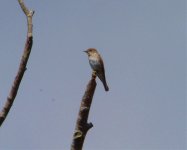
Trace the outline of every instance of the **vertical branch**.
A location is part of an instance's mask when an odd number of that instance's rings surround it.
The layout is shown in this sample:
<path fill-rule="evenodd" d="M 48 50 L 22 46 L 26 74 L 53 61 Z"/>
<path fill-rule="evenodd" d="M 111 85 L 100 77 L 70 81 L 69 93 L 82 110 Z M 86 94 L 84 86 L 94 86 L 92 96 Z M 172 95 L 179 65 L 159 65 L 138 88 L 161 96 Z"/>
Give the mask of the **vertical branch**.
<path fill-rule="evenodd" d="M 18 71 L 13 83 L 10 91 L 4 106 L 1 112 L 0 113 L 0 126 L 1 126 L 7 116 L 10 109 L 13 103 L 18 91 L 19 87 L 20 84 L 23 77 L 30 54 L 33 42 L 32 23 L 32 17 L 34 13 L 34 11 L 28 9 L 25 5 L 23 1 L 24 0 L 18 0 L 19 3 L 23 11 L 27 18 L 27 25 L 28 29 L 27 33 L 27 37 L 24 50 L 22 56 Z"/>
<path fill-rule="evenodd" d="M 72 144 L 71 146 L 71 150 L 82 150 L 83 145 L 84 141 L 86 135 L 88 130 L 93 127 L 93 124 L 87 122 L 88 120 L 89 113 L 92 101 L 92 100 L 96 86 L 96 84 L 95 80 L 96 76 L 92 74 L 92 78 L 89 82 L 86 89 L 84 96 L 83 96 L 79 112 L 78 116 L 74 133 L 73 138 Z"/>

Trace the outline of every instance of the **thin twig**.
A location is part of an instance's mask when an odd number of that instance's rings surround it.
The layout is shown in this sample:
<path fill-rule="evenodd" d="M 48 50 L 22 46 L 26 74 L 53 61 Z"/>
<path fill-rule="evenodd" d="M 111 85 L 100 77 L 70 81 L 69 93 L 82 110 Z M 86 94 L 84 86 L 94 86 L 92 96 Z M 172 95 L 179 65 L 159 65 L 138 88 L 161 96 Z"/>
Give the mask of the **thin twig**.
<path fill-rule="evenodd" d="M 85 138 L 86 135 L 89 129 L 93 127 L 93 124 L 87 122 L 88 120 L 89 113 L 92 101 L 93 96 L 95 91 L 96 85 L 95 78 L 97 77 L 93 74 L 92 73 L 92 78 L 89 82 L 86 89 L 84 96 L 83 96 L 79 112 L 78 116 L 74 133 L 73 138 L 72 144 L 71 146 L 71 150 L 82 150 L 83 145 Z"/>
<path fill-rule="evenodd" d="M 33 42 L 33 38 L 32 27 L 33 27 L 32 22 L 32 17 L 34 13 L 34 11 L 30 10 L 28 10 L 23 1 L 24 0 L 18 0 L 19 3 L 23 11 L 27 18 L 27 25 L 28 29 L 27 33 L 27 37 L 24 50 L 22 56 L 18 71 L 13 83 L 10 91 L 4 106 L 1 112 L 0 113 L 0 127 L 6 118 L 11 107 L 12 106 L 18 91 L 19 87 L 20 84 L 23 77 L 30 54 Z"/>

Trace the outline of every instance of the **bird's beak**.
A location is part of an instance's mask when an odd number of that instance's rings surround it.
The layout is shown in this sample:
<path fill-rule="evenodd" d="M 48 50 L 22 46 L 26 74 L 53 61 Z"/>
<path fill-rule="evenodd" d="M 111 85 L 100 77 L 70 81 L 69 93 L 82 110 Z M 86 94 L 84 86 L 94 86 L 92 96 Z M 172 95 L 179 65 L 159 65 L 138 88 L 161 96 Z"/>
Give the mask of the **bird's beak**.
<path fill-rule="evenodd" d="M 82 52 L 88 53 L 88 51 L 86 50 Z"/>

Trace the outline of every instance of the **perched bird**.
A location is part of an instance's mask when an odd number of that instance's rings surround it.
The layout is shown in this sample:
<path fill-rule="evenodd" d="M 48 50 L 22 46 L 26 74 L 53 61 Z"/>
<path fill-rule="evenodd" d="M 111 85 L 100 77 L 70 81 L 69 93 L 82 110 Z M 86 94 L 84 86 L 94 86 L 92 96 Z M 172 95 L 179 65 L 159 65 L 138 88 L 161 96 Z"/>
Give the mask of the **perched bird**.
<path fill-rule="evenodd" d="M 99 80 L 100 79 L 104 86 L 106 92 L 107 91 L 109 90 L 108 86 L 106 82 L 105 73 L 104 64 L 102 59 L 100 55 L 96 49 L 94 48 L 90 48 L 88 49 L 85 51 L 83 51 L 87 53 L 90 65 L 94 72 L 97 77 L 98 75 Z"/>

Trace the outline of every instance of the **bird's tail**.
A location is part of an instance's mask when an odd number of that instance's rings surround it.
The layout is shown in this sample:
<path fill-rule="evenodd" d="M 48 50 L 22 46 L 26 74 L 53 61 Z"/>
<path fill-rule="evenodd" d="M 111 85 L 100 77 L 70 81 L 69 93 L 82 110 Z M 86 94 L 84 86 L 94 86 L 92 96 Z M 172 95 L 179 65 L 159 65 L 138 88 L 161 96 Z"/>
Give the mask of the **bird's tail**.
<path fill-rule="evenodd" d="M 104 77 L 102 79 L 100 78 L 104 86 L 105 90 L 105 91 L 109 91 L 109 88 L 107 84 L 105 76 L 101 76 Z"/>
<path fill-rule="evenodd" d="M 105 74 L 99 73 L 97 73 L 97 75 L 103 84 L 105 89 L 105 91 L 109 91 L 109 88 L 106 81 Z"/>
<path fill-rule="evenodd" d="M 105 91 L 109 91 L 109 88 L 106 82 L 107 81 L 103 82 L 103 83 L 105 90 Z"/>

